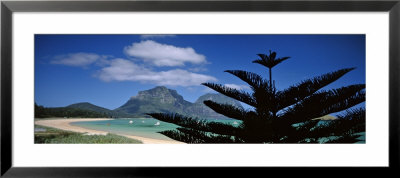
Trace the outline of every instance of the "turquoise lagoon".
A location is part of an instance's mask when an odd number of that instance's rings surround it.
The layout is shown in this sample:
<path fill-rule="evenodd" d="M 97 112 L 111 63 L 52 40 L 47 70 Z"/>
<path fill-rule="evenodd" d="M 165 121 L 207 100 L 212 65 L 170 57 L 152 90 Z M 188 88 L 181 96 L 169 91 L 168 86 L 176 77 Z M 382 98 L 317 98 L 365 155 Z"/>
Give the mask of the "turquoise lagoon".
<path fill-rule="evenodd" d="M 112 133 L 137 136 L 156 139 L 167 140 L 173 140 L 157 132 L 168 130 L 173 130 L 179 127 L 177 125 L 161 121 L 151 118 L 127 118 L 125 119 L 119 119 L 96 121 L 86 121 L 74 122 L 70 124 L 90 129 L 105 131 Z M 220 120 L 212 119 L 208 119 L 208 121 L 223 122 L 221 123 L 230 124 L 234 126 L 238 126 L 241 121 L 230 119 L 218 119 Z M 365 132 L 357 133 L 360 137 L 357 139 L 361 141 L 356 143 L 365 143 Z M 322 123 L 327 121 L 320 121 L 322 125 Z M 325 139 L 321 139 L 322 142 Z"/>
<path fill-rule="evenodd" d="M 149 138 L 165 140 L 173 140 L 157 132 L 168 130 L 173 130 L 179 127 L 174 124 L 169 123 L 160 121 L 152 118 L 130 118 L 128 119 L 119 119 L 96 121 L 86 121 L 74 122 L 70 124 L 85 128 L 104 131 L 117 134 L 121 134 L 137 136 Z M 227 124 L 238 125 L 238 121 L 230 119 L 218 120 L 213 119 L 209 121 L 223 122 Z"/>

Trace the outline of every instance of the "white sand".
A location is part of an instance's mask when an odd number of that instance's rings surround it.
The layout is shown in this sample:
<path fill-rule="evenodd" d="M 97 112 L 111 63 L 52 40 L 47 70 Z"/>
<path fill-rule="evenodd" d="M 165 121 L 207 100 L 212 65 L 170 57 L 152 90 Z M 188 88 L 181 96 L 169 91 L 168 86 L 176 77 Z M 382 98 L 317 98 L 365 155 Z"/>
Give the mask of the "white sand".
<path fill-rule="evenodd" d="M 35 120 L 35 124 L 44 126 L 49 127 L 51 127 L 63 130 L 76 132 L 80 133 L 84 133 L 88 135 L 105 135 L 109 132 L 90 129 L 85 128 L 69 124 L 73 122 L 86 121 L 90 121 L 107 120 L 111 120 L 113 119 L 99 118 L 75 118 L 73 119 L 53 119 Z M 138 140 L 145 144 L 178 144 L 183 142 L 163 140 L 157 139 L 134 136 L 129 135 L 117 134 L 126 137 Z"/>

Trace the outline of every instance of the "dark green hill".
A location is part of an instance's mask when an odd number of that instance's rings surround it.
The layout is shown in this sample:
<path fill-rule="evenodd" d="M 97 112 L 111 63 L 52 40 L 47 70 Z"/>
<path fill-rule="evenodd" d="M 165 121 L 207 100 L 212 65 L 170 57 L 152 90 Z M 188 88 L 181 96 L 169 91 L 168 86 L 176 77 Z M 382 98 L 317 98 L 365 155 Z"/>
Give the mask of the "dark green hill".
<path fill-rule="evenodd" d="M 98 106 L 95 105 L 88 102 L 82 102 L 80 103 L 72 104 L 65 107 L 70 108 L 76 108 L 88 110 L 99 112 L 101 113 L 106 112 L 110 112 L 111 110 Z"/>
<path fill-rule="evenodd" d="M 83 102 L 79 103 L 73 104 L 66 106 L 66 108 L 73 108 L 92 111 L 105 115 L 106 115 L 110 117 L 132 117 L 133 115 L 125 113 L 121 111 L 120 112 L 112 110 L 95 105 L 88 102 Z"/>
<path fill-rule="evenodd" d="M 68 117 L 81 118 L 108 118 L 109 116 L 107 114 L 89 110 L 77 108 L 61 107 L 46 107 L 40 106 L 35 103 L 35 118 L 42 118 L 61 117 L 65 117 L 70 118 Z"/>

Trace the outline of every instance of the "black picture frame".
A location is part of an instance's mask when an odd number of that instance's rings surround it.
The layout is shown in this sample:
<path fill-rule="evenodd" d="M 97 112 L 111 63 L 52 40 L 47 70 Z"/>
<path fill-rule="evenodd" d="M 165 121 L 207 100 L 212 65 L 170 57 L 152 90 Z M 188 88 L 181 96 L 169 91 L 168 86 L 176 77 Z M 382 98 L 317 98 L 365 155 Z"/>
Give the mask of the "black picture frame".
<path fill-rule="evenodd" d="M 1 175 L 7 177 L 129 177 L 134 176 L 138 177 L 149 176 L 177 176 L 182 173 L 181 168 L 169 168 L 163 167 L 151 168 L 109 167 L 103 168 L 89 167 L 47 168 L 29 168 L 13 167 L 12 162 L 12 68 L 12 22 L 13 12 L 108 12 L 147 11 L 174 12 L 194 11 L 209 12 L 221 11 L 230 12 L 240 11 L 245 12 L 256 12 L 271 11 L 278 12 L 282 11 L 301 12 L 314 12 L 318 11 L 325 12 L 389 12 L 389 18 L 389 109 L 389 167 L 371 168 L 360 170 L 362 168 L 355 168 L 356 174 L 379 170 L 379 171 L 392 172 L 399 168 L 399 138 L 400 132 L 399 121 L 400 107 L 399 109 L 400 93 L 399 83 L 400 75 L 400 0 L 382 1 L 384 0 L 346 1 L 313 0 L 309 1 L 263 0 L 261 1 L 1 1 L 1 8 L 1 128 Z M 210 174 L 217 169 L 213 168 L 185 168 L 184 172 L 191 174 L 202 175 Z M 218 171 L 230 174 L 240 171 L 240 168 L 235 168 L 235 172 L 230 172 L 233 168 L 219 168 Z M 256 173 L 265 172 L 267 168 L 252 168 L 252 175 L 257 175 Z M 338 175 L 341 173 L 327 169 L 330 175 Z M 283 172 L 280 167 L 276 172 Z M 204 171 L 201 169 L 210 169 Z"/>

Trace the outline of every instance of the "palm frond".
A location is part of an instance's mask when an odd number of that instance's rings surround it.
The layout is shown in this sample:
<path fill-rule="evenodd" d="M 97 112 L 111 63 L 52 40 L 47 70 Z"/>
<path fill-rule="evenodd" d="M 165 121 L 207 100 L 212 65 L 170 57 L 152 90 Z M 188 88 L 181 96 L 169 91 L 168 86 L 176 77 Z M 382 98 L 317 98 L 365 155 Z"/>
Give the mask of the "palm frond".
<path fill-rule="evenodd" d="M 210 100 L 206 100 L 205 102 L 204 100 L 204 104 L 216 112 L 230 118 L 241 120 L 251 119 L 252 118 L 256 116 L 256 113 L 253 111 L 245 111 L 244 109 L 236 107 L 232 105 L 228 104 L 221 104 Z"/>
<path fill-rule="evenodd" d="M 205 143 L 205 141 L 204 140 L 200 138 L 195 136 L 196 135 L 188 134 L 184 133 L 178 130 L 167 130 L 165 131 L 157 132 L 168 137 L 174 140 L 175 140 L 187 143 L 194 143 L 192 144 L 201 143 Z"/>
<path fill-rule="evenodd" d="M 240 91 L 236 89 L 227 87 L 220 84 L 208 83 L 203 83 L 202 85 L 206 86 L 226 96 L 230 97 L 247 104 L 254 107 L 257 105 L 255 99 L 248 93 L 244 91 Z"/>
<path fill-rule="evenodd" d="M 284 57 L 276 59 L 276 52 L 271 52 L 269 56 L 267 55 L 259 54 L 257 55 L 261 58 L 253 61 L 251 62 L 255 63 L 260 64 L 266 67 L 271 69 L 272 68 L 278 64 L 284 61 L 285 60 L 289 59 L 291 57 Z"/>
<path fill-rule="evenodd" d="M 280 63 L 290 58 L 291 57 L 281 57 L 283 58 L 279 58 L 275 60 L 274 59 L 273 66 L 275 66 Z"/>
<path fill-rule="evenodd" d="M 263 54 L 257 54 L 257 57 L 258 55 L 261 59 L 262 60 L 268 60 L 269 58 L 267 55 Z"/>
<path fill-rule="evenodd" d="M 201 119 L 194 119 L 190 117 L 188 117 L 175 113 L 147 113 L 147 115 L 151 116 L 156 119 L 162 121 L 175 124 L 179 126 L 193 128 L 191 127 L 196 127 L 196 125 L 202 124 L 206 122 L 205 120 Z"/>
<path fill-rule="evenodd" d="M 351 86 L 342 87 L 338 89 L 331 90 L 318 92 L 296 104 L 292 107 L 285 110 L 284 114 L 278 117 L 282 119 L 287 119 L 294 123 L 298 123 L 330 114 L 344 110 L 365 101 L 365 93 L 363 90 L 365 87 L 365 85 L 349 85 Z"/>
<path fill-rule="evenodd" d="M 241 70 L 226 70 L 225 72 L 229 73 L 233 75 L 234 75 L 250 85 L 253 89 L 253 90 L 264 86 L 268 86 L 268 81 L 263 79 L 261 76 L 252 72 L 249 72 Z"/>
<path fill-rule="evenodd" d="M 189 135 L 194 138 L 196 139 L 194 140 L 200 141 L 200 139 L 202 143 L 234 143 L 237 141 L 231 136 L 227 136 L 209 133 L 207 133 L 203 131 L 199 131 L 194 129 L 182 128 L 177 128 L 178 130 L 184 134 Z"/>
<path fill-rule="evenodd" d="M 337 119 L 329 121 L 327 121 L 323 124 L 322 124 L 318 127 L 314 128 L 309 134 L 314 137 L 332 136 L 332 135 L 336 136 L 349 135 L 360 132 L 365 132 L 366 120 L 365 109 L 363 108 L 357 108 L 359 109 L 354 109 L 346 111 L 346 114 L 342 115 L 339 115 Z"/>
<path fill-rule="evenodd" d="M 334 137 L 336 138 L 331 138 L 324 143 L 355 143 L 361 140 L 358 139 L 359 136 L 357 135 L 342 135 L 344 136 Z"/>
<path fill-rule="evenodd" d="M 290 87 L 288 89 L 278 92 L 277 91 L 278 105 L 278 110 L 284 109 L 285 108 L 298 102 L 311 95 L 322 88 L 335 81 L 340 78 L 347 73 L 355 69 L 356 68 L 344 68 L 346 69 L 342 69 L 332 72 L 300 82 L 300 83 Z"/>
<path fill-rule="evenodd" d="M 270 50 L 270 55 L 269 56 L 270 60 L 275 60 L 276 56 L 276 52 L 271 52 Z"/>
<path fill-rule="evenodd" d="M 309 120 L 292 127 L 287 133 L 284 133 L 287 137 L 284 138 L 283 142 L 288 143 L 298 143 L 296 142 L 305 143 L 312 143 L 316 142 L 316 139 L 311 138 L 309 135 L 311 129 L 315 128 L 320 121 L 318 120 Z"/>
<path fill-rule="evenodd" d="M 172 123 L 182 127 L 193 129 L 206 132 L 212 132 L 216 134 L 229 135 L 237 135 L 238 131 L 238 128 L 231 125 L 226 124 L 222 123 L 212 122 L 202 119 L 195 119 L 178 114 L 160 113 L 149 113 L 148 115 L 152 116 L 152 117 L 161 121 Z"/>

